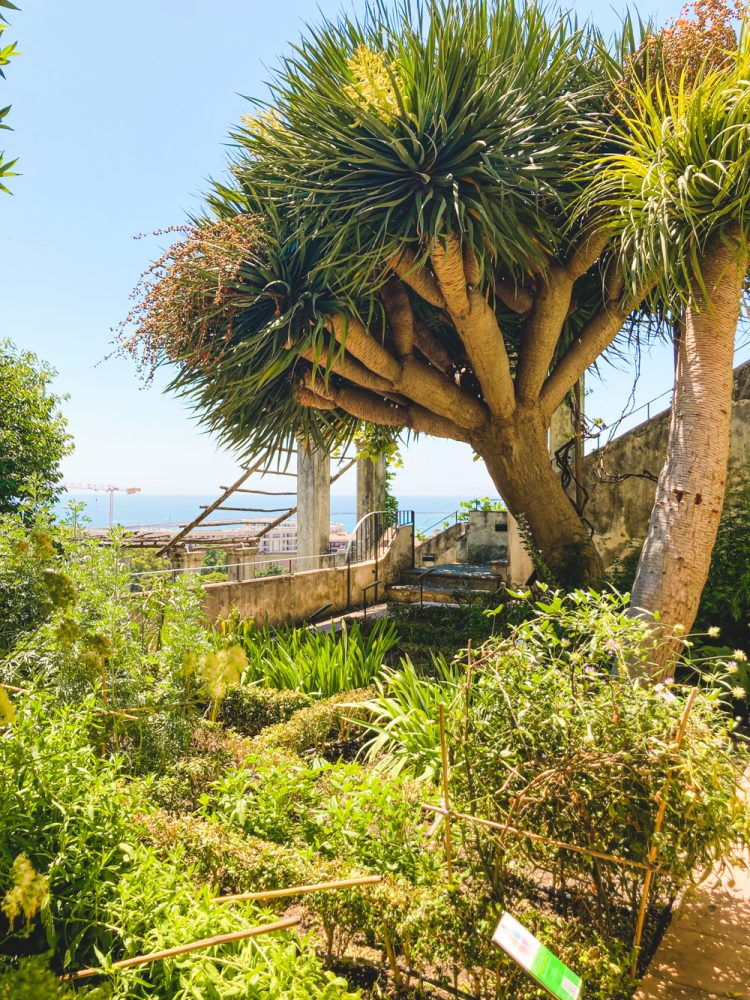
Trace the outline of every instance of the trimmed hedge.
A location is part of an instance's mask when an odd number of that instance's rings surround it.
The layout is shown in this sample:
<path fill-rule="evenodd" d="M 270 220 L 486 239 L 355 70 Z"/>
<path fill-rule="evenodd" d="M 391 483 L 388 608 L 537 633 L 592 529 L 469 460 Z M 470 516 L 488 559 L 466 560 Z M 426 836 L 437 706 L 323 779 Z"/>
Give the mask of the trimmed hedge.
<path fill-rule="evenodd" d="M 229 691 L 221 706 L 218 718 L 223 724 L 247 736 L 255 736 L 266 728 L 286 721 L 296 712 L 311 705 L 313 701 L 312 697 L 299 691 L 289 690 L 278 690 L 251 685 L 236 687 Z"/>
<path fill-rule="evenodd" d="M 367 730 L 354 724 L 351 720 L 366 717 L 370 712 L 357 704 L 372 699 L 376 693 L 375 688 L 363 688 L 342 693 L 313 704 L 294 713 L 289 720 L 266 728 L 250 742 L 253 752 L 266 752 L 277 748 L 299 754 L 314 750 L 320 752 L 331 745 L 352 744 L 363 745 L 369 735 Z"/>

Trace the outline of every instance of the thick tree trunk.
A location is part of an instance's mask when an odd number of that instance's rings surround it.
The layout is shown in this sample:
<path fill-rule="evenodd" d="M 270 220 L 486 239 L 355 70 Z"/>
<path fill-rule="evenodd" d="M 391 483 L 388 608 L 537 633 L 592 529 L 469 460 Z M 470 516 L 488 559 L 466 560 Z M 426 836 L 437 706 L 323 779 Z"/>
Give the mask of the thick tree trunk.
<path fill-rule="evenodd" d="M 604 577 L 603 564 L 589 533 L 579 517 L 552 466 L 548 449 L 546 427 L 534 408 L 519 408 L 513 421 L 504 422 L 473 442 L 513 517 L 521 517 L 526 521 L 535 547 L 561 584 L 567 587 L 595 583 Z"/>
<path fill-rule="evenodd" d="M 666 461 L 660 475 L 646 540 L 639 563 L 631 599 L 633 613 L 657 618 L 654 622 L 655 636 L 659 641 L 649 657 L 653 676 L 671 675 L 681 642 L 670 637 L 692 629 L 708 572 L 724 500 L 729 455 L 733 375 L 733 348 L 747 263 L 746 253 L 716 241 L 705 250 L 700 264 L 706 293 L 686 307 L 682 333 L 678 346 L 676 377 Z"/>

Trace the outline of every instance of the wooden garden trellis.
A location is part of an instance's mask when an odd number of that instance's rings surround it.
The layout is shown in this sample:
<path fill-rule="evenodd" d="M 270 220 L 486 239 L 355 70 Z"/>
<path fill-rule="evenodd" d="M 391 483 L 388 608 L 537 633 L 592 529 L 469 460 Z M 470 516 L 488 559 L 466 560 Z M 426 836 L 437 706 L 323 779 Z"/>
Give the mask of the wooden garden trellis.
<path fill-rule="evenodd" d="M 423 802 L 422 808 L 437 814 L 445 821 L 444 838 L 448 879 L 452 881 L 452 848 L 451 821 L 455 819 L 507 834 L 587 856 L 621 867 L 627 867 L 645 871 L 633 943 L 633 960 L 631 971 L 635 975 L 639 950 L 642 939 L 650 892 L 655 874 L 668 870 L 656 863 L 658 851 L 657 839 L 661 831 L 666 811 L 668 793 L 674 774 L 674 764 L 668 767 L 662 787 L 657 795 L 658 806 L 652 838 L 646 862 L 627 859 L 591 848 L 586 848 L 505 824 L 451 809 L 449 795 L 449 765 L 444 703 L 439 704 L 439 719 L 442 777 L 443 806 Z M 680 718 L 670 752 L 676 755 L 682 746 L 687 729 L 688 720 L 698 694 L 698 688 L 692 688 Z M 468 654 L 467 684 L 471 682 L 471 673 L 474 666 L 471 645 Z"/>

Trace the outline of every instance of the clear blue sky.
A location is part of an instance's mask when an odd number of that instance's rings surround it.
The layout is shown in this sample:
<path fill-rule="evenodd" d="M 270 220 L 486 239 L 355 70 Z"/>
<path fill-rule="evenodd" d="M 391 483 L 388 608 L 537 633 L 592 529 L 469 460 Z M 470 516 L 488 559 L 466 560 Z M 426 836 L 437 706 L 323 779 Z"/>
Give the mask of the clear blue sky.
<path fill-rule="evenodd" d="M 339 0 L 215 0 L 210 4 L 193 0 L 131 0 L 127 4 L 94 0 L 17 0 L 25 9 L 13 14 L 8 40 L 17 39 L 23 55 L 12 62 L 0 87 L 0 105 L 12 103 L 10 123 L 16 131 L 0 133 L 7 155 L 19 156 L 22 175 L 12 181 L 13 197 L 0 196 L 0 334 L 48 359 L 59 372 L 58 389 L 70 395 L 66 408 L 77 450 L 64 467 L 67 481 L 136 485 L 148 492 L 213 492 L 237 467 L 236 460 L 196 430 L 192 416 L 181 403 L 161 394 L 159 382 L 144 390 L 129 360 L 103 360 L 111 349 L 112 329 L 128 310 L 128 294 L 168 237 L 134 240 L 134 235 L 178 224 L 198 205 L 209 175 L 221 175 L 226 159 L 225 135 L 247 106 L 240 94 L 263 97 L 268 70 L 302 30 L 303 22 L 340 9 Z M 495 492 L 487 475 L 465 446 L 425 440 L 409 449 L 397 485 L 400 492 L 476 495 Z M 603 388 L 593 380 L 588 413 L 614 419 L 628 396 L 633 376 L 627 367 L 619 373 L 608 369 Z M 659 350 L 644 360 L 639 402 L 654 397 L 671 383 L 670 352 Z M 572 4 L 581 17 L 594 16 L 603 29 L 616 25 L 617 14 L 581 0 Z M 677 13 L 679 2 L 642 3 L 640 12 L 663 20 Z M 339 491 L 352 492 L 352 483 L 342 479 Z"/>

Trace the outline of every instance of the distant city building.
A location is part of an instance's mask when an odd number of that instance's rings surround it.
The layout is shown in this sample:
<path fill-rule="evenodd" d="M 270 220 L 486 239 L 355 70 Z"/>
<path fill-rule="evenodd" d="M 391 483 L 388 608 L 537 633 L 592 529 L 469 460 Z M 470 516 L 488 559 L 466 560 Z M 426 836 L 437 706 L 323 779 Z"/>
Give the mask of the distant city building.
<path fill-rule="evenodd" d="M 258 555 L 272 555 L 293 556 L 297 550 L 297 523 L 293 520 L 283 522 L 262 535 L 258 542 Z M 330 552 L 336 553 L 345 549 L 349 541 L 350 537 L 342 523 L 335 522 L 330 524 Z M 255 518 L 246 523 L 259 531 L 273 523 L 273 518 Z"/>

